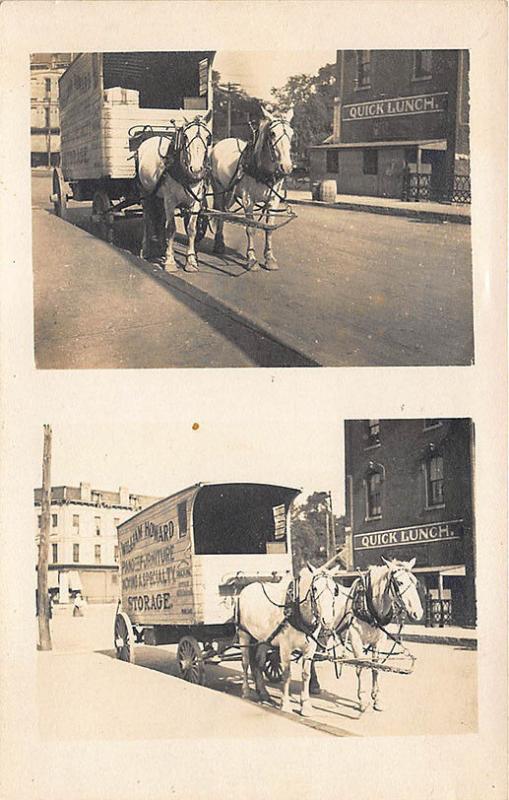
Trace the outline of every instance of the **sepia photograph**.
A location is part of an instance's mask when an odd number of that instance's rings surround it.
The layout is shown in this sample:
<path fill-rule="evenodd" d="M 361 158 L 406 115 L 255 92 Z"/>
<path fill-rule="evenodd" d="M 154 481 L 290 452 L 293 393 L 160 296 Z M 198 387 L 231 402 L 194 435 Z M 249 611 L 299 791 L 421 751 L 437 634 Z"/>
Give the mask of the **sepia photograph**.
<path fill-rule="evenodd" d="M 32 53 L 30 58 L 35 362 L 40 369 L 103 368 L 472 365 L 474 358 L 468 50 L 314 50 L 304 51 L 219 51 Z"/>
<path fill-rule="evenodd" d="M 274 736 L 387 736 L 472 733 L 477 730 L 477 640 L 475 522 L 472 493 L 474 462 L 473 424 L 469 419 L 341 420 L 322 422 L 305 466 L 295 442 L 265 467 L 269 436 L 259 431 L 258 440 L 246 435 L 245 448 L 251 452 L 250 464 L 241 464 L 238 448 L 226 457 L 212 448 L 213 433 L 180 424 L 158 431 L 158 444 L 146 447 L 154 427 L 138 433 L 129 444 L 130 457 L 144 466 L 126 486 L 125 443 L 103 428 L 59 431 L 55 450 L 50 425 L 44 428 L 43 486 L 34 488 L 34 541 L 38 547 L 37 588 L 39 724 L 41 736 L 60 740 L 113 736 L 113 724 L 128 738 L 211 736 L 264 736 L 268 724 Z M 69 456 L 83 447 L 85 464 L 96 454 L 99 472 L 111 475 L 107 488 L 80 472 L 79 459 Z M 319 444 L 326 431 L 339 448 L 333 460 L 314 467 L 323 452 Z M 138 715 L 126 698 L 134 693 L 145 707 L 156 703 L 161 693 L 166 699 L 150 716 Z M 49 687 L 67 683 L 57 700 Z M 84 672 L 88 677 L 78 696 L 74 690 Z M 48 483 L 54 451 L 56 482 Z M 79 474 L 85 481 L 66 481 L 65 464 L 71 478 Z M 171 462 L 184 464 L 181 476 Z M 227 445 L 232 433 L 220 432 Z M 217 713 L 210 729 L 206 720 Z"/>

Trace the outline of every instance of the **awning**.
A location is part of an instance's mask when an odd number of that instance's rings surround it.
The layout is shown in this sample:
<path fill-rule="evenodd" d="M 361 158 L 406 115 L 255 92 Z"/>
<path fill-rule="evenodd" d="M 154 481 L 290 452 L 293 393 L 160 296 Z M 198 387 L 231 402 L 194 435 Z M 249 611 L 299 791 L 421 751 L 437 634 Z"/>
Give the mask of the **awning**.
<path fill-rule="evenodd" d="M 48 574 L 47 583 L 48 589 L 59 589 L 59 574 L 58 570 L 48 570 Z"/>
<path fill-rule="evenodd" d="M 447 141 L 442 139 L 438 140 L 405 140 L 383 141 L 356 142 L 348 143 L 325 143 L 311 146 L 307 149 L 356 149 L 375 148 L 398 147 L 419 147 L 426 150 L 434 149 L 435 150 L 447 150 Z"/>

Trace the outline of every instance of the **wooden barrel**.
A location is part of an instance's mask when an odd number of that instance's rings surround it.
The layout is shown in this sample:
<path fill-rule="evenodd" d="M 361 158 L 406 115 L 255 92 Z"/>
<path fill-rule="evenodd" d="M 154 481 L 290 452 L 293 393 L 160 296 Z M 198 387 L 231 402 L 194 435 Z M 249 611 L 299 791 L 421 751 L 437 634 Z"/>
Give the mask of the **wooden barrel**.
<path fill-rule="evenodd" d="M 323 202 L 334 203 L 336 198 L 337 188 L 336 181 L 332 179 L 321 181 L 319 185 L 319 200 Z"/>

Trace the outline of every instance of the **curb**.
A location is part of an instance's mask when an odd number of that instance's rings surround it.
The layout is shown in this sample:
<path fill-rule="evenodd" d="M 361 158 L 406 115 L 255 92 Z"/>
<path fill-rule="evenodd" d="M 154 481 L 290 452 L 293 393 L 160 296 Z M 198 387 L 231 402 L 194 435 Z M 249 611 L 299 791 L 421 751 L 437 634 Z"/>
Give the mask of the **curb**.
<path fill-rule="evenodd" d="M 408 642 L 437 644 L 462 647 L 466 649 L 477 650 L 478 646 L 477 639 L 468 638 L 466 637 L 453 637 L 445 635 L 434 635 L 410 634 L 402 634 L 402 640 Z"/>
<path fill-rule="evenodd" d="M 471 219 L 470 215 L 462 215 L 455 213 L 450 213 L 429 211 L 418 209 L 391 207 L 367 204 L 358 204 L 340 201 L 342 202 L 329 203 L 315 200 L 297 199 L 288 198 L 288 202 L 291 204 L 312 206 L 330 208 L 340 210 L 356 211 L 413 218 L 417 218 L 424 221 L 437 222 L 450 222 L 471 225 Z"/>

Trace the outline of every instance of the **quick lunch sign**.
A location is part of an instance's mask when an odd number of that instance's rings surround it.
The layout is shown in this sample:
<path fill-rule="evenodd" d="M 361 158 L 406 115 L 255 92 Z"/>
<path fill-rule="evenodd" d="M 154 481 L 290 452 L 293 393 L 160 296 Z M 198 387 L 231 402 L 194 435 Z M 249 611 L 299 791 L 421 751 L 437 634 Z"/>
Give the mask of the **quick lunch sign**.
<path fill-rule="evenodd" d="M 348 121 L 414 115 L 445 112 L 447 108 L 447 92 L 428 94 L 414 96 L 394 98 L 343 105 L 342 110 L 342 121 Z"/>
<path fill-rule="evenodd" d="M 409 527 L 358 534 L 354 534 L 354 549 L 358 551 L 399 546 L 440 543 L 463 539 L 463 520 L 450 521 Z"/>

